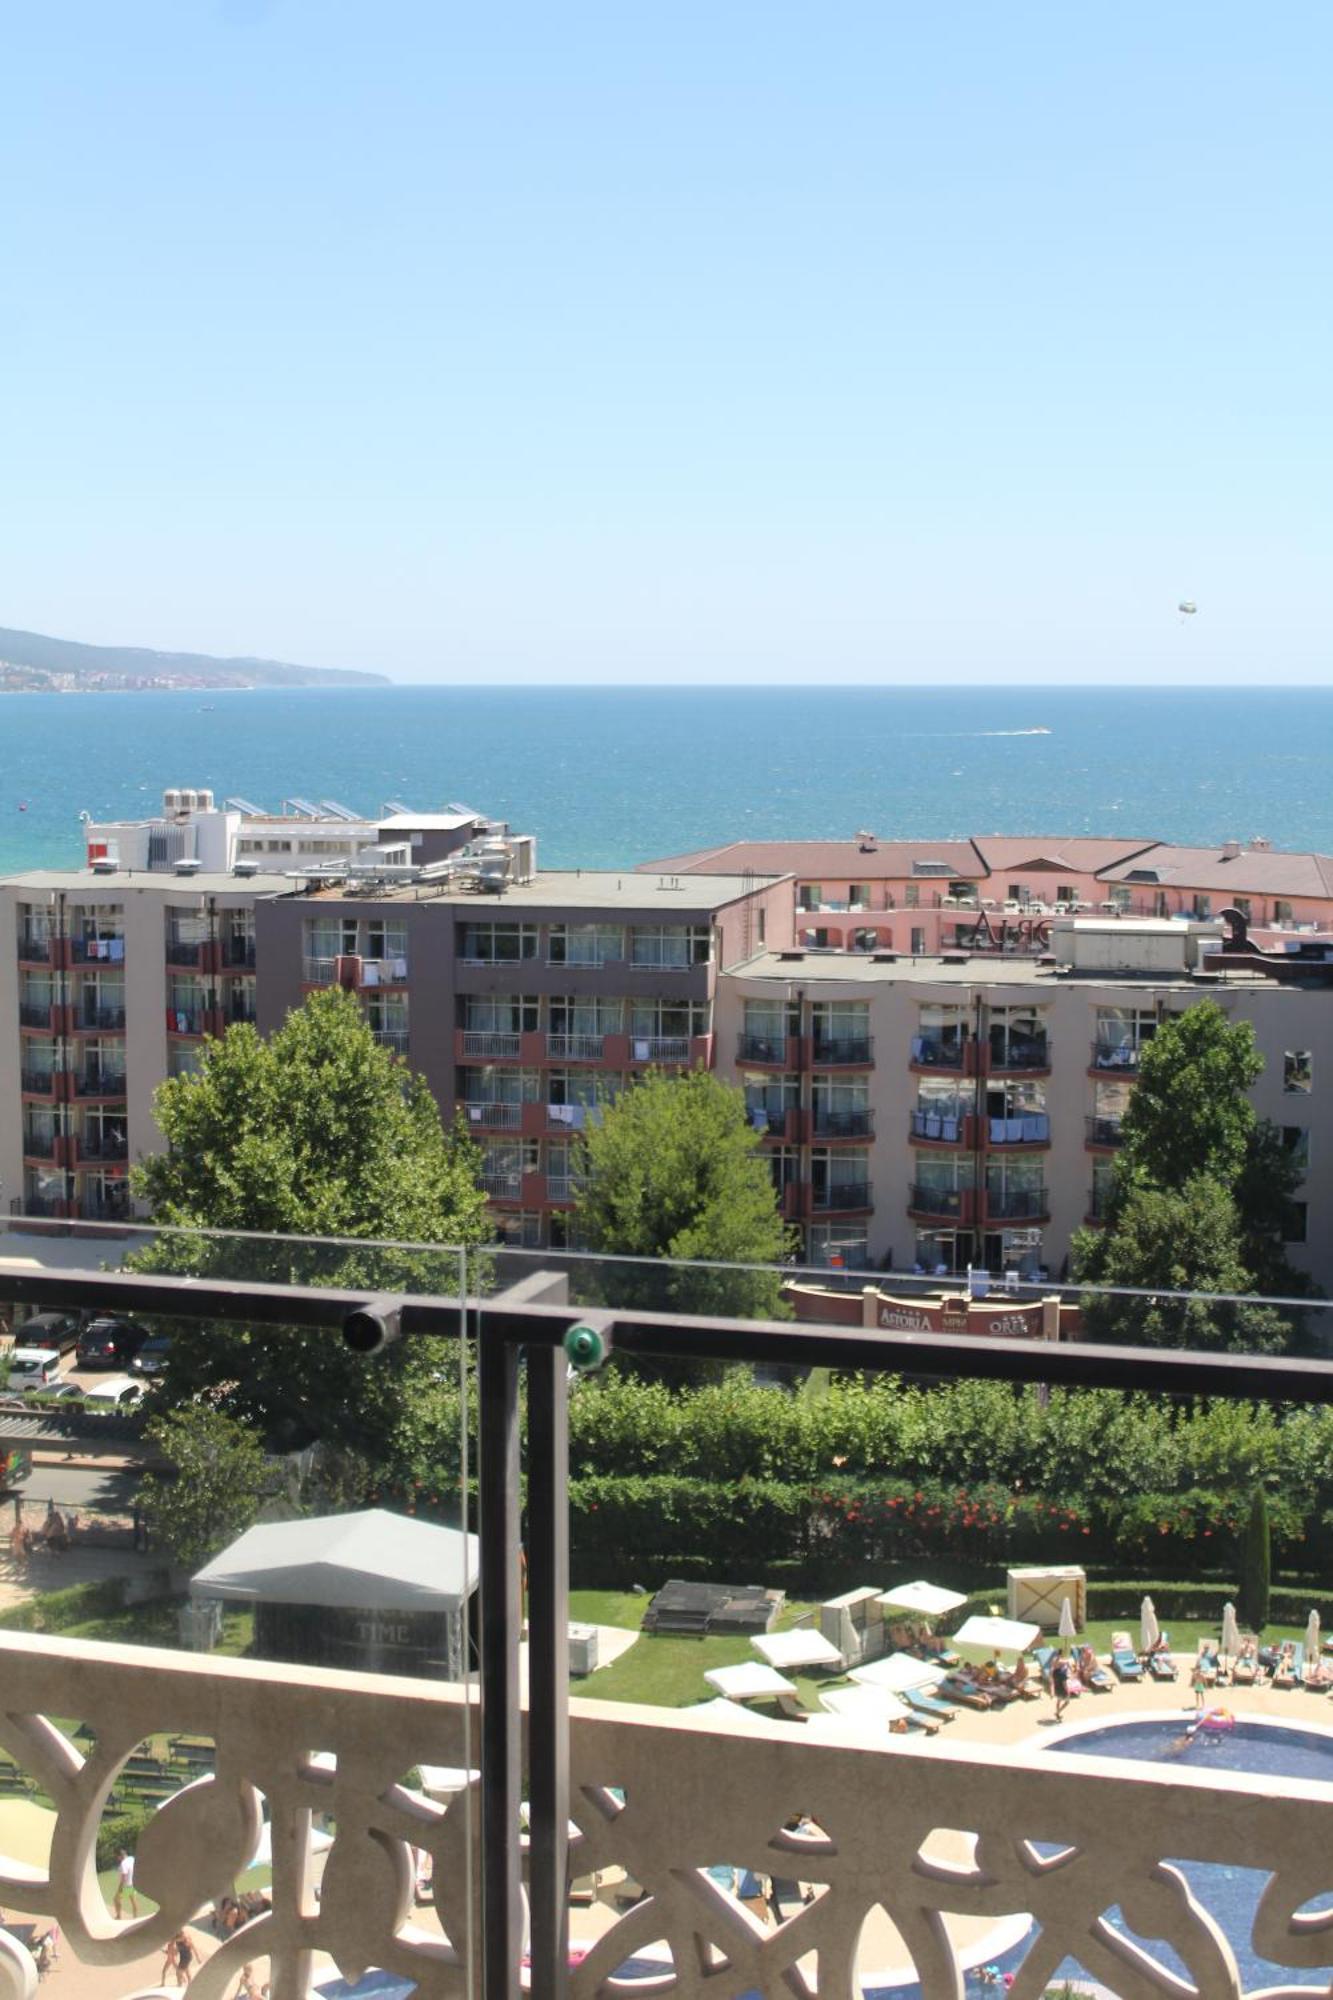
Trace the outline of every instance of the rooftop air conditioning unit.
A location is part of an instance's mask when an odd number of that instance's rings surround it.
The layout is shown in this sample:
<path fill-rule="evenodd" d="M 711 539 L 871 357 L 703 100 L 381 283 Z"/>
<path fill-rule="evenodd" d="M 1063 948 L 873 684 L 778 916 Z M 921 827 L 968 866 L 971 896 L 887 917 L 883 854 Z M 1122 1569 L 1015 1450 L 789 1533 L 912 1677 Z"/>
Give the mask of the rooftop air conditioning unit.
<path fill-rule="evenodd" d="M 804 950 L 781 950 L 776 954 L 780 962 L 803 962 L 805 955 Z"/>
<path fill-rule="evenodd" d="M 119 864 L 116 858 L 108 856 L 99 856 L 92 861 L 92 872 L 97 875 L 112 875 L 118 872 Z"/>
<path fill-rule="evenodd" d="M 200 789 L 197 794 L 197 809 L 201 812 L 212 812 L 214 808 L 214 795 L 211 789 Z"/>
<path fill-rule="evenodd" d="M 258 864 L 252 860 L 241 860 L 234 863 L 233 873 L 236 877 L 249 879 L 259 874 Z"/>
<path fill-rule="evenodd" d="M 198 873 L 201 867 L 201 861 L 196 857 L 179 857 L 174 864 L 174 872 L 179 876 L 192 876 Z"/>

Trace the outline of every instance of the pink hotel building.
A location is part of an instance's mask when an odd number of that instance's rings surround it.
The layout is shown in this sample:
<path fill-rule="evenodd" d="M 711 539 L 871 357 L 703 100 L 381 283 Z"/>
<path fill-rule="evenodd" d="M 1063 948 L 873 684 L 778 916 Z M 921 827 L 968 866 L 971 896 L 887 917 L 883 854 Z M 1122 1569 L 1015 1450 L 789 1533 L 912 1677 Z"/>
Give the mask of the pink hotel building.
<path fill-rule="evenodd" d="M 378 822 L 308 805 L 275 816 L 203 793 L 167 793 L 159 820 L 89 828 L 87 865 L 0 881 L 0 1179 L 12 1214 L 132 1220 L 128 1165 L 161 1143 L 151 1112 L 156 1083 L 195 1064 L 205 1036 L 247 1019 L 266 1032 L 307 992 L 336 980 L 357 993 L 379 1040 L 404 1055 L 476 1135 L 501 1236 L 536 1247 L 568 1240 L 577 1130 L 646 1066 L 710 1066 L 740 1085 L 806 1258 L 819 1265 L 1061 1272 L 1073 1229 L 1098 1215 L 1141 1049 L 1165 1014 L 1208 996 L 1254 1025 L 1267 1067 L 1253 1095 L 1302 1163 L 1304 1207 L 1292 1256 L 1333 1287 L 1333 1117 L 1333 859 L 1232 845 L 1208 852 L 1140 841 L 1014 837 L 945 841 L 742 842 L 616 873 L 538 871 L 533 843 L 464 808 L 424 815 L 397 806 Z M 1221 911 L 1239 911 L 1259 949 L 1222 949 Z"/>

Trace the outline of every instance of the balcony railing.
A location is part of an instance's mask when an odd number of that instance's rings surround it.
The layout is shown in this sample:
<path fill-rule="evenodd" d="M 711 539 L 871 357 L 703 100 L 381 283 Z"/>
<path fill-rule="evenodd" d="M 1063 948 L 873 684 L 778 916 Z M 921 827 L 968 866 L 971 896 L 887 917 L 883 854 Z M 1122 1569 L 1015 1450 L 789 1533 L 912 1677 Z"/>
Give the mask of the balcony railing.
<path fill-rule="evenodd" d="M 965 1064 L 966 1040 L 959 1038 L 943 1039 L 925 1035 L 914 1036 L 911 1046 L 911 1061 L 919 1067 L 942 1069 L 961 1072 Z"/>
<path fill-rule="evenodd" d="M 22 1150 L 25 1157 L 41 1159 L 54 1159 L 56 1137 L 54 1133 L 39 1134 L 26 1130 L 22 1136 Z"/>
<path fill-rule="evenodd" d="M 633 938 L 631 942 L 630 963 L 638 967 L 686 970 L 705 965 L 709 962 L 707 952 L 702 958 L 693 956 L 688 941 L 662 941 Z"/>
<path fill-rule="evenodd" d="M 23 1068 L 20 1073 L 21 1090 L 29 1094 L 51 1096 L 54 1087 L 55 1073 L 51 1071 Z"/>
<path fill-rule="evenodd" d="M 205 1031 L 205 1017 L 203 1008 L 169 1007 L 167 1011 L 167 1028 L 169 1033 L 179 1035 L 202 1036 Z"/>
<path fill-rule="evenodd" d="M 1002 1073 L 1021 1071 L 1043 1070 L 1050 1067 L 1050 1042 L 1047 1036 L 1020 1039 L 1011 1037 L 1006 1040 L 992 1039 L 990 1046 L 990 1067 L 993 1072 Z"/>
<path fill-rule="evenodd" d="M 28 1001 L 20 1003 L 19 1012 L 20 1026 L 50 1031 L 51 1026 L 52 1006 L 50 1002 L 40 1003 Z"/>
<path fill-rule="evenodd" d="M 124 1096 L 126 1089 L 126 1074 L 124 1070 L 95 1067 L 79 1072 L 75 1078 L 75 1094 L 80 1097 L 89 1096 Z"/>
<path fill-rule="evenodd" d="M 912 1138 L 931 1142 L 955 1144 L 965 1140 L 967 1114 L 960 1111 L 948 1114 L 918 1109 L 912 1111 L 910 1115 L 910 1131 Z"/>
<path fill-rule="evenodd" d="M 815 1066 L 863 1065 L 871 1063 L 873 1056 L 873 1038 L 869 1036 L 815 1036 L 812 1053 L 812 1061 Z"/>
<path fill-rule="evenodd" d="M 124 961 L 125 943 L 123 935 L 95 939 L 75 937 L 70 942 L 71 961 L 77 964 L 102 963 L 120 964 Z"/>
<path fill-rule="evenodd" d="M 867 1209 L 872 1206 L 870 1185 L 868 1181 L 847 1181 L 814 1188 L 812 1192 L 812 1210 L 817 1213 Z"/>
<path fill-rule="evenodd" d="M 76 1024 L 82 1031 L 105 1030 L 123 1030 L 126 1023 L 126 1010 L 124 1004 L 101 1003 L 93 1005 L 85 1004 L 79 1013 Z"/>
<path fill-rule="evenodd" d="M 599 1034 L 559 1032 L 552 1032 L 547 1034 L 547 1054 L 551 1060 L 580 1061 L 598 1061 L 602 1059 L 605 1037 Z"/>
<path fill-rule="evenodd" d="M 105 1222 L 118 1222 L 128 1219 L 130 1211 L 128 1188 L 123 1186 L 115 1192 L 86 1192 L 78 1199 L 77 1212 L 80 1219 Z"/>
<path fill-rule="evenodd" d="M 11 1213 L 32 1218 L 52 1218 L 60 1215 L 65 1205 L 63 1197 L 33 1194 L 25 1194 L 20 1197 L 15 1197 L 11 1203 Z"/>
<path fill-rule="evenodd" d="M 18 958 L 28 963 L 49 964 L 52 956 L 52 940 L 48 937 L 38 936 L 28 932 L 19 931 Z"/>
<path fill-rule="evenodd" d="M 959 1218 L 962 1214 L 965 1194 L 972 1191 L 959 1188 L 941 1187 L 914 1182 L 909 1189 L 909 1206 L 911 1210 L 933 1217 L 946 1218 Z"/>
<path fill-rule="evenodd" d="M 324 985 L 334 983 L 336 960 L 333 956 L 307 956 L 302 959 L 302 982 L 307 985 Z"/>
<path fill-rule="evenodd" d="M 1091 1066 L 1098 1070 L 1132 1074 L 1138 1070 L 1141 1051 L 1139 1047 L 1128 1044 L 1094 1040 L 1091 1050 Z"/>
<path fill-rule="evenodd" d="M 467 1100 L 463 1106 L 464 1117 L 469 1123 L 486 1126 L 495 1129 L 517 1130 L 521 1127 L 523 1107 L 521 1102 L 497 1101 L 493 1100 L 479 1101 Z"/>
<path fill-rule="evenodd" d="M 685 1063 L 689 1061 L 691 1049 L 689 1036 L 630 1036 L 630 1057 L 633 1062 L 672 1063 Z"/>
<path fill-rule="evenodd" d="M 399 1054 L 406 1054 L 409 1047 L 409 1029 L 405 1027 L 378 1027 L 372 1031 L 377 1044 Z"/>
<path fill-rule="evenodd" d="M 1050 1143 L 1050 1116 L 1044 1112 L 1025 1112 L 1003 1117 L 993 1116 L 986 1119 L 983 1128 L 988 1148 L 1031 1146 Z"/>
<path fill-rule="evenodd" d="M 1111 1117 L 1091 1115 L 1086 1118 L 1086 1138 L 1089 1145 L 1097 1147 L 1118 1147 L 1123 1143 L 1122 1120 L 1118 1117 Z"/>
<path fill-rule="evenodd" d="M 810 1952 L 838 1971 L 837 1994 L 868 1984 L 867 1920 L 885 1911 L 916 1950 L 918 1976 L 931 1998 L 964 1990 L 959 1934 L 944 1919 L 965 1919 L 973 1956 L 991 1956 L 991 1926 L 1003 1924 L 1005 1962 L 1035 1996 L 1067 1958 L 1116 1990 L 1240 1994 L 1232 1953 L 1202 1910 L 1209 1890 L 1181 1880 L 1175 1862 L 1273 1878 L 1246 1942 L 1284 1971 L 1327 1970 L 1328 1940 L 1303 1909 L 1319 1892 L 1333 1784 L 1234 1774 L 1206 1756 L 1138 1764 L 1038 1754 L 1031 1739 L 923 1743 L 875 1729 L 832 1738 L 781 1720 L 568 1700 L 567 1334 L 580 1309 L 424 1298 L 413 1301 L 407 1334 L 452 1337 L 478 1312 L 488 1336 L 478 1342 L 480 1465 L 481 1708 L 471 1685 L 282 1666 L 7 1631 L 0 1634 L 7 1750 L 26 1786 L 50 1799 L 57 1817 L 49 1855 L 10 1873 L 6 1905 L 60 1924 L 68 1992 L 79 1993 L 79 1954 L 103 1967 L 98 1990 L 143 1991 L 168 1936 L 199 1918 L 248 1865 L 270 1812 L 273 1907 L 219 1949 L 208 1992 L 224 1993 L 243 1960 L 266 1958 L 274 1995 L 304 1996 L 314 1952 L 434 1992 L 465 1985 L 495 2000 L 517 1993 L 527 1916 L 534 1997 L 608 1991 L 616 1970 L 663 1938 L 723 1973 L 723 1990 L 778 1994 Z M 920 1334 L 625 1312 L 613 1330 L 628 1352 L 858 1371 L 922 1370 Z M 213 1750 L 210 1773 L 169 1797 L 140 1839 L 138 1885 L 156 1908 L 116 1924 L 89 1864 L 109 1791 L 145 1741 L 173 1734 Z M 203 1321 L 245 1313 L 247 1286 L 90 1271 L 25 1274 L 22 1295 L 29 1304 L 173 1313 Z M 1328 1402 L 1326 1362 L 1153 1350 L 1154 1385 L 1164 1397 Z M 993 1379 L 1133 1391 L 1142 1380 L 1144 1352 L 1090 1342 L 988 1341 L 984 1372 Z M 817 1886 L 790 1914 L 755 1919 L 708 1871 L 719 1857 Z M 582 1965 L 566 1980 L 569 1875 L 614 1872 L 627 1891 L 579 1941 Z M 289 1290 L 280 1302 L 290 1323 L 329 1329 L 365 1295 Z M 964 1380 L 976 1370 L 978 1340 L 942 1331 L 929 1337 L 931 1375 Z M 430 1764 L 461 1773 L 462 1796 L 442 1810 L 404 1787 L 405 1776 Z M 429 1857 L 440 1936 L 414 1922 L 411 1886 L 424 1872 L 413 1847 Z M 525 1695 L 519 1677 L 520 1521 L 525 1509 L 529 1639 Z M 315 1816 L 334 1830 L 320 1893 L 312 1892 Z M 273 1319 L 273 1291 L 255 1286 L 256 1323 Z M 526 1453 L 518 1454 L 520 1378 L 526 1399 Z M 1107 1913 L 1118 1904 L 1136 1936 L 1115 1928 Z M 520 1847 L 520 1801 L 527 1800 L 530 1843 Z M 675 1968 L 654 1954 L 655 1985 Z"/>
<path fill-rule="evenodd" d="M 1044 1217 L 1048 1213 L 1049 1199 L 1045 1187 L 1040 1188 L 1002 1189 L 988 1188 L 986 1196 L 987 1214 L 992 1220 L 1027 1220 Z"/>
<path fill-rule="evenodd" d="M 738 1059 L 743 1062 L 752 1062 L 768 1064 L 785 1064 L 787 1056 L 787 1042 L 785 1037 L 745 1032 L 738 1037 Z"/>
<path fill-rule="evenodd" d="M 517 1032 L 474 1030 L 465 1028 L 462 1033 L 463 1055 L 469 1058 L 480 1058 L 488 1060 L 517 1058 L 520 1054 L 521 1038 Z"/>
<path fill-rule="evenodd" d="M 113 1132 L 104 1130 L 83 1131 L 78 1140 L 78 1154 L 80 1161 L 121 1162 L 128 1159 L 128 1142 L 126 1132 Z"/>
<path fill-rule="evenodd" d="M 257 1010 L 252 990 L 248 991 L 245 999 L 234 994 L 223 1009 L 225 1021 L 229 1024 L 255 1023 L 257 1016 Z"/>
<path fill-rule="evenodd" d="M 173 966 L 197 968 L 201 963 L 204 946 L 204 940 L 176 940 L 168 939 L 165 949 L 166 963 Z"/>
<path fill-rule="evenodd" d="M 482 1172 L 478 1179 L 484 1192 L 489 1198 L 498 1199 L 516 1200 L 520 1197 L 522 1176 L 518 1171 L 510 1172 Z"/>
<path fill-rule="evenodd" d="M 822 1109 L 817 1103 L 813 1112 L 812 1130 L 815 1139 L 838 1139 L 867 1138 L 871 1136 L 873 1119 L 870 1108 L 844 1109 Z"/>
<path fill-rule="evenodd" d="M 574 1197 L 574 1180 L 569 1174 L 548 1173 L 546 1184 L 547 1199 L 554 1202 L 571 1202 Z"/>
<path fill-rule="evenodd" d="M 224 968 L 251 969 L 255 967 L 256 957 L 255 941 L 252 937 L 240 936 L 231 936 L 223 938 L 221 959 Z"/>

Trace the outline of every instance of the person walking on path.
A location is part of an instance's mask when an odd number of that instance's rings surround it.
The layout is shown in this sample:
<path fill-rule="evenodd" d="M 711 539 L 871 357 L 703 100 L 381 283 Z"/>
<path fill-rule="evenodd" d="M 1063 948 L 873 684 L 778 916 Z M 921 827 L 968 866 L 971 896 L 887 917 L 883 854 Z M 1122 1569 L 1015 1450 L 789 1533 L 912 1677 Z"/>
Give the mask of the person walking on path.
<path fill-rule="evenodd" d="M 198 1950 L 186 1931 L 182 1929 L 177 1934 L 174 1940 L 176 1975 L 177 1986 L 188 1988 L 191 1982 L 194 1964 L 199 1957 Z"/>
<path fill-rule="evenodd" d="M 117 1868 L 117 1883 L 113 1903 L 113 1915 L 118 1920 L 123 1920 L 124 1902 L 128 1898 L 132 1916 L 137 1917 L 139 1913 L 138 1901 L 134 1881 L 134 1857 L 128 1850 L 122 1849 L 118 1855 Z"/>
<path fill-rule="evenodd" d="M 1061 1722 L 1069 1699 L 1069 1663 L 1062 1652 L 1053 1663 L 1051 1674 L 1052 1691 L 1055 1703 L 1055 1722 Z"/>
<path fill-rule="evenodd" d="M 1195 1713 L 1201 1717 L 1204 1711 L 1207 1684 L 1203 1676 L 1202 1668 L 1196 1666 L 1192 1683 L 1195 1700 Z"/>

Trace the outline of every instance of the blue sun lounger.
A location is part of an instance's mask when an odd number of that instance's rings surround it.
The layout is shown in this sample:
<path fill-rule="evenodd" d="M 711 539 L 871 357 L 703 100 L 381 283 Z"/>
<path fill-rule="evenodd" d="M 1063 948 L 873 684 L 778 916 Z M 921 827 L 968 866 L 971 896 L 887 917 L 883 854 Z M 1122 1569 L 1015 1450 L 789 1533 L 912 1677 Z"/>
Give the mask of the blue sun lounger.
<path fill-rule="evenodd" d="M 1116 1675 L 1122 1682 L 1141 1681 L 1143 1677 L 1141 1664 L 1131 1647 L 1114 1649 L 1111 1655 L 1111 1664 Z"/>
<path fill-rule="evenodd" d="M 940 1722 L 953 1720 L 957 1713 L 957 1708 L 918 1689 L 901 1691 L 900 1698 L 920 1715 Z"/>

